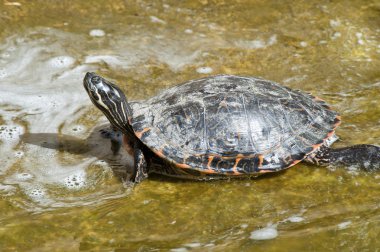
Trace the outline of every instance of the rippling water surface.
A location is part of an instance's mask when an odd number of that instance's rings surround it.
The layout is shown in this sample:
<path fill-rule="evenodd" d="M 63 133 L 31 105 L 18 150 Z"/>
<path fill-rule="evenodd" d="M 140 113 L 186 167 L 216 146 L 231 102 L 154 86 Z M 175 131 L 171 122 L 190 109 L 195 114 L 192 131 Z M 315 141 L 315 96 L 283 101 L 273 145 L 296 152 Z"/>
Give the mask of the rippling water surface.
<path fill-rule="evenodd" d="M 343 123 L 337 132 L 341 139 L 335 146 L 345 146 L 360 143 L 380 144 L 380 5 L 378 1 L 233 1 L 163 1 L 22 1 L 8 1 L 0 2 L 0 250 L 39 251 L 111 250 L 140 251 L 352 251 L 377 251 L 380 247 L 380 172 L 367 173 L 350 168 L 330 169 L 301 164 L 285 172 L 257 179 L 205 182 L 181 181 L 154 176 L 137 186 L 123 185 L 117 163 L 130 164 L 131 160 L 125 157 L 112 155 L 109 142 L 101 138 L 98 131 L 108 125 L 106 119 L 91 103 L 82 86 L 83 75 L 90 70 L 111 78 L 121 86 L 131 101 L 147 98 L 166 88 L 186 80 L 221 73 L 256 76 L 280 82 L 292 88 L 302 89 L 324 98 L 342 115 Z"/>

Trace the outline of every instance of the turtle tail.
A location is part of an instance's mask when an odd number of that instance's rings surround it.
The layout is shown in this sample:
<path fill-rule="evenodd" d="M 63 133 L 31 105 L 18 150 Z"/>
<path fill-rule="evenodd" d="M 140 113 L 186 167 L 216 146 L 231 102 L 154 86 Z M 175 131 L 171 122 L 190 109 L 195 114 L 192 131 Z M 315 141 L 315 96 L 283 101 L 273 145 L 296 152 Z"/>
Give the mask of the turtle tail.
<path fill-rule="evenodd" d="M 380 146 L 362 144 L 348 147 L 338 148 L 334 149 L 326 146 L 322 146 L 319 150 L 311 154 L 307 159 L 307 161 L 315 164 L 322 165 L 344 166 L 347 167 L 355 167 L 369 171 L 380 170 Z"/>

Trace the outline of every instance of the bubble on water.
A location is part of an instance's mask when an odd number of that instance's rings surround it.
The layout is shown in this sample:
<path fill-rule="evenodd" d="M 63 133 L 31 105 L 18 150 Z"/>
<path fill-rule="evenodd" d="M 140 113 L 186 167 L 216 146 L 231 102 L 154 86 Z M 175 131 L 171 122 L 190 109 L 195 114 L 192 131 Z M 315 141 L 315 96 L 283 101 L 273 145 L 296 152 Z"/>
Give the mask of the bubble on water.
<path fill-rule="evenodd" d="M 183 247 L 179 248 L 174 248 L 169 251 L 173 252 L 186 252 L 189 250 L 187 248 Z"/>
<path fill-rule="evenodd" d="M 52 58 L 48 61 L 48 63 L 49 65 L 55 68 L 63 68 L 70 67 L 75 61 L 75 59 L 69 56 L 60 56 Z"/>
<path fill-rule="evenodd" d="M 188 34 L 192 34 L 193 32 L 193 30 L 189 29 L 185 29 L 185 31 L 184 32 Z"/>
<path fill-rule="evenodd" d="M 250 239 L 257 240 L 268 240 L 276 238 L 278 236 L 278 232 L 275 226 L 271 226 L 267 227 L 251 232 Z"/>
<path fill-rule="evenodd" d="M 18 126 L 10 125 L 0 125 L 0 139 L 4 141 L 13 141 L 17 140 L 18 141 L 20 135 L 23 134 L 24 131 L 22 127 Z"/>
<path fill-rule="evenodd" d="M 162 24 L 166 24 L 167 23 L 163 20 L 158 18 L 159 17 L 154 16 L 150 16 L 150 18 L 151 22 L 156 23 Z"/>
<path fill-rule="evenodd" d="M 149 204 L 149 203 L 153 201 L 151 200 L 144 200 L 143 203 L 145 205 Z"/>
<path fill-rule="evenodd" d="M 340 26 L 341 22 L 338 20 L 330 20 L 329 22 L 331 27 L 336 27 Z"/>
<path fill-rule="evenodd" d="M 304 218 L 299 216 L 292 216 L 288 218 L 285 220 L 292 222 L 292 223 L 296 223 L 304 221 Z"/>
<path fill-rule="evenodd" d="M 248 227 L 248 224 L 241 224 L 240 227 L 244 229 Z"/>
<path fill-rule="evenodd" d="M 196 69 L 197 72 L 203 74 L 208 74 L 212 72 L 214 70 L 210 67 L 200 67 Z"/>
<path fill-rule="evenodd" d="M 20 151 L 18 151 L 14 153 L 14 155 L 16 158 L 20 158 L 24 156 L 24 152 Z"/>
<path fill-rule="evenodd" d="M 64 184 L 67 188 L 72 189 L 80 189 L 86 186 L 86 175 L 84 171 L 83 171 L 73 174 L 70 175 L 64 179 Z"/>
<path fill-rule="evenodd" d="M 86 130 L 86 127 L 83 125 L 74 125 L 71 129 L 71 130 L 73 133 L 77 133 L 82 134 L 82 132 Z"/>
<path fill-rule="evenodd" d="M 308 44 L 306 43 L 308 42 L 302 41 L 300 43 L 301 48 L 302 47 L 307 47 Z"/>
<path fill-rule="evenodd" d="M 339 32 L 335 32 L 331 37 L 331 39 L 335 40 L 336 39 L 340 37 L 341 37 L 341 33 Z"/>
<path fill-rule="evenodd" d="M 93 37 L 102 37 L 106 35 L 104 34 L 106 34 L 104 30 L 100 29 L 92 29 L 91 31 L 90 29 L 89 35 Z"/>
<path fill-rule="evenodd" d="M 339 230 L 345 229 L 349 227 L 347 226 L 349 226 L 353 223 L 351 221 L 347 221 L 345 222 L 339 223 L 337 226 Z"/>
<path fill-rule="evenodd" d="M 201 243 L 195 242 L 191 243 L 184 244 L 185 247 L 192 248 L 197 248 L 201 246 Z"/>
<path fill-rule="evenodd" d="M 46 194 L 46 189 L 39 185 L 36 185 L 36 186 L 26 189 L 25 193 L 31 198 L 36 199 L 44 198 Z"/>
<path fill-rule="evenodd" d="M 25 181 L 29 180 L 33 178 L 33 175 L 28 173 L 17 173 L 16 175 L 15 173 L 15 178 L 20 181 Z"/>

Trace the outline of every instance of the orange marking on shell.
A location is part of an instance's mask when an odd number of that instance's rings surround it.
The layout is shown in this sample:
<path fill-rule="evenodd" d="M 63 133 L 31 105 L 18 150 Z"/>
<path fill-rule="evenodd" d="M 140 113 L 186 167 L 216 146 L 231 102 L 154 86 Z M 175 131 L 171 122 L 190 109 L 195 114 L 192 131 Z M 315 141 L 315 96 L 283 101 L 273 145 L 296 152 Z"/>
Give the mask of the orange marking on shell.
<path fill-rule="evenodd" d="M 208 170 L 212 170 L 211 165 L 211 163 L 214 158 L 213 156 L 209 156 L 208 159 L 208 161 L 207 166 Z"/>
<path fill-rule="evenodd" d="M 275 172 L 277 171 L 265 169 L 261 169 L 260 171 L 259 169 L 259 173 L 268 173 Z"/>
<path fill-rule="evenodd" d="M 208 169 L 204 170 L 200 170 L 201 173 L 210 174 L 212 174 L 217 173 L 213 170 L 211 169 Z"/>
<path fill-rule="evenodd" d="M 263 162 L 264 158 L 265 157 L 261 154 L 258 155 L 259 161 L 258 167 L 260 167 L 258 168 L 262 167 Z"/>
<path fill-rule="evenodd" d="M 334 129 L 340 125 L 341 123 L 341 116 L 337 115 L 336 118 L 336 119 L 340 120 L 338 122 L 334 124 Z"/>
<path fill-rule="evenodd" d="M 335 123 L 332 132 L 331 130 L 323 140 L 324 140 L 324 141 L 330 138 L 334 134 L 336 129 L 341 123 L 341 116 L 337 115 L 336 118 L 337 120 L 338 118 L 338 122 Z"/>
<path fill-rule="evenodd" d="M 241 173 L 237 171 L 237 166 L 241 159 L 242 158 L 237 158 L 234 165 L 232 169 L 235 175 L 236 174 L 240 174 Z"/>
<path fill-rule="evenodd" d="M 153 151 L 156 155 L 162 158 L 164 158 L 165 157 L 163 153 L 163 149 L 161 149 Z"/>
<path fill-rule="evenodd" d="M 330 131 L 324 139 L 325 140 L 329 138 L 334 134 L 335 130 L 331 130 L 333 131 Z"/>
<path fill-rule="evenodd" d="M 188 165 L 183 163 L 176 163 L 176 165 L 175 163 L 176 167 L 184 169 L 188 168 L 187 169 L 191 168 L 192 167 Z"/>
<path fill-rule="evenodd" d="M 319 144 L 316 144 L 312 145 L 313 151 L 310 152 L 312 152 L 318 149 L 323 143 L 323 142 Z M 325 138 L 326 139 L 329 137 Z"/>
<path fill-rule="evenodd" d="M 293 166 L 302 161 L 303 160 L 296 160 L 292 162 L 288 167 L 289 168 Z"/>
<path fill-rule="evenodd" d="M 150 128 L 145 128 L 141 131 L 139 131 L 135 132 L 135 135 L 140 139 L 144 133 L 150 130 Z"/>

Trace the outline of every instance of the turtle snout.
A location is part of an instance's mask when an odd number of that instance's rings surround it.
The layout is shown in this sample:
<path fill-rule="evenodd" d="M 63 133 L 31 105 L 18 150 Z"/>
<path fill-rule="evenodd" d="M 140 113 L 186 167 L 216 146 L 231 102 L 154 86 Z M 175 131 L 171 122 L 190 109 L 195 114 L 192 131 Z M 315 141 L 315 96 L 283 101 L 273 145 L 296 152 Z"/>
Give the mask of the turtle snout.
<path fill-rule="evenodd" d="M 94 76 L 96 76 L 96 74 L 92 72 L 87 72 L 85 76 L 86 77 L 84 78 L 89 80 L 90 79 Z"/>
<path fill-rule="evenodd" d="M 85 79 L 92 84 L 96 85 L 97 84 L 101 83 L 102 82 L 102 78 L 94 73 L 90 72 L 87 72 L 85 76 Z"/>

